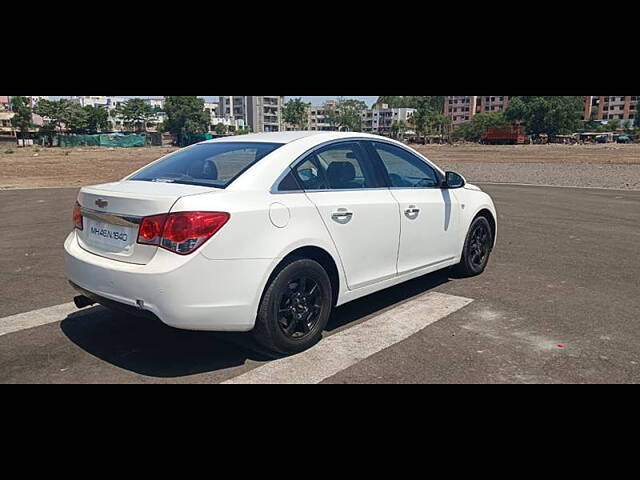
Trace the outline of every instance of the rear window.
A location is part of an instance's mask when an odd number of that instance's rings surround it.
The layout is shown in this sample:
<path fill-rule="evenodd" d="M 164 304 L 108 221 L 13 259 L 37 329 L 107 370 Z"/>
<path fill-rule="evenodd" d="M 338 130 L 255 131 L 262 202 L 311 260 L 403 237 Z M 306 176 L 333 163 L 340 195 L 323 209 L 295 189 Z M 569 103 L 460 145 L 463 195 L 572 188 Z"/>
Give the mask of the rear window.
<path fill-rule="evenodd" d="M 278 143 L 248 142 L 222 142 L 218 143 L 206 143 L 194 145 L 175 152 L 165 157 L 159 161 L 145 168 L 133 176 L 128 180 L 157 182 L 176 183 L 224 188 L 253 164 L 283 145 Z"/>

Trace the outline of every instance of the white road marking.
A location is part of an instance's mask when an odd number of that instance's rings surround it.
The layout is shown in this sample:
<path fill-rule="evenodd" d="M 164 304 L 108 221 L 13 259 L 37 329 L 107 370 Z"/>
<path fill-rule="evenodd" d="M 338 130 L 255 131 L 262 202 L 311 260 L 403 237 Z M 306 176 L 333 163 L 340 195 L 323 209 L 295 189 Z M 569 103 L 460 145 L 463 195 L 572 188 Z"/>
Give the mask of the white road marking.
<path fill-rule="evenodd" d="M 325 338 L 314 347 L 302 353 L 273 361 L 222 383 L 280 383 L 284 384 L 299 383 L 317 383 L 418 332 L 426 327 L 471 303 L 472 299 L 435 292 L 430 292 L 414 298 L 387 311 L 379 314 L 362 323 Z"/>
<path fill-rule="evenodd" d="M 64 320 L 70 314 L 76 312 L 80 313 L 85 311 L 78 310 L 74 303 L 68 303 L 22 313 L 0 319 L 0 336 L 26 329 Z"/>

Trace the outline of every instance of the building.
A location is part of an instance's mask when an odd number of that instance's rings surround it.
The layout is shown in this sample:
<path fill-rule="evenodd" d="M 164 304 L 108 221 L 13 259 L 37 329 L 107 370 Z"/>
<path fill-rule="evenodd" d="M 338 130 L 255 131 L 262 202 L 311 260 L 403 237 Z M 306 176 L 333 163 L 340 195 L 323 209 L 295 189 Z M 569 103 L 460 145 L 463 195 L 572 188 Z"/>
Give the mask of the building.
<path fill-rule="evenodd" d="M 104 96 L 73 96 L 69 98 L 72 102 L 80 104 L 81 106 L 104 107 L 106 108 L 108 104 L 108 97 Z"/>
<path fill-rule="evenodd" d="M 11 120 L 15 114 L 11 111 L 10 102 L 10 97 L 6 96 L 0 96 L 0 137 L 6 140 L 7 137 L 16 138 L 16 131 L 11 124 Z M 39 115 L 32 113 L 32 117 L 33 127 L 28 131 L 33 132 L 37 132 L 38 128 L 44 124 L 44 119 Z M 36 107 L 38 100 L 48 99 L 48 97 L 42 96 L 28 96 L 27 99 L 31 108 Z"/>
<path fill-rule="evenodd" d="M 416 110 L 415 108 L 389 108 L 387 104 L 376 104 L 373 108 L 365 110 L 361 113 L 362 121 L 362 131 L 367 133 L 378 134 L 390 134 L 393 123 L 402 121 L 407 122 L 409 118 L 413 115 Z"/>
<path fill-rule="evenodd" d="M 128 99 L 124 97 L 102 96 L 73 96 L 69 98 L 72 102 L 80 104 L 82 106 L 90 106 L 98 108 L 100 107 L 105 108 L 108 110 L 113 110 L 119 106 L 127 102 Z"/>
<path fill-rule="evenodd" d="M 444 115 L 450 117 L 454 127 L 469 121 L 478 113 L 495 113 L 503 111 L 508 107 L 511 97 L 507 96 L 446 96 L 444 102 Z"/>
<path fill-rule="evenodd" d="M 15 139 L 16 135 L 16 132 L 11 123 L 14 113 L 7 110 L 4 111 L 0 110 L 0 139 L 7 138 Z"/>
<path fill-rule="evenodd" d="M 164 108 L 164 100 L 163 96 L 158 98 L 149 98 L 143 99 L 144 103 L 148 105 L 153 108 L 157 108 L 161 110 L 165 109 Z"/>
<path fill-rule="evenodd" d="M 282 130 L 283 117 L 284 96 L 251 96 L 247 98 L 247 123 L 253 132 L 276 132 Z"/>
<path fill-rule="evenodd" d="M 584 109 L 582 116 L 583 121 L 591 119 L 609 121 L 607 120 L 635 121 L 638 115 L 637 107 L 638 103 L 638 96 L 585 96 Z"/>
<path fill-rule="evenodd" d="M 322 105 L 310 106 L 309 111 L 309 119 L 308 126 L 309 130 L 320 131 L 330 131 L 335 129 L 328 120 L 328 110 L 335 107 L 337 102 L 334 100 L 327 100 Z"/>
<path fill-rule="evenodd" d="M 284 103 L 284 96 L 219 96 L 219 111 L 218 115 L 224 118 L 237 121 L 237 123 L 248 127 L 254 132 L 270 132 L 282 130 L 283 125 L 282 116 L 282 110 Z"/>
<path fill-rule="evenodd" d="M 477 106 L 477 96 L 446 96 L 444 100 L 444 109 L 443 114 L 451 118 L 452 125 L 455 126 L 468 122 L 475 115 Z"/>

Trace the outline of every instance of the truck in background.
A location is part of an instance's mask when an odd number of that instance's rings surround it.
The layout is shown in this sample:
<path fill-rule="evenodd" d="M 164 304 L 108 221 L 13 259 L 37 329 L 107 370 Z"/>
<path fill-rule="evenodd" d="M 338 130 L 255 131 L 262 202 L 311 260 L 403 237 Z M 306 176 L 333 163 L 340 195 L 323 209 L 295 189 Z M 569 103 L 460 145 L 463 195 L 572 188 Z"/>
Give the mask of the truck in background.
<path fill-rule="evenodd" d="M 515 126 L 509 125 L 507 126 L 498 126 L 489 128 L 480 136 L 480 143 L 485 144 L 524 144 L 526 141 L 525 131 L 523 126 Z"/>

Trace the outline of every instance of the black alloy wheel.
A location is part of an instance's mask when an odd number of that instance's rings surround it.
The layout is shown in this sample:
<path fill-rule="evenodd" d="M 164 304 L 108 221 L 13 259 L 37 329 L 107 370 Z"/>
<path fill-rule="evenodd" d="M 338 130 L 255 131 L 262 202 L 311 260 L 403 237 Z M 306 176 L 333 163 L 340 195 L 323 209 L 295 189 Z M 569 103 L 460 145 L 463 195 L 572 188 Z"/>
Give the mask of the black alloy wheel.
<path fill-rule="evenodd" d="M 310 278 L 305 276 L 293 279 L 288 283 L 287 288 L 280 296 L 278 315 L 278 324 L 284 334 L 291 339 L 300 339 L 309 334 L 313 330 L 319 319 L 323 301 L 321 289 L 317 282 Z"/>
<path fill-rule="evenodd" d="M 493 233 L 487 217 L 479 216 L 474 219 L 470 226 L 465 242 L 460 263 L 454 268 L 460 275 L 467 276 L 474 276 L 483 272 L 486 267 L 493 245 Z"/>

